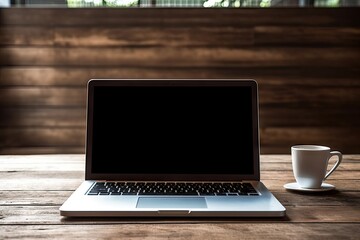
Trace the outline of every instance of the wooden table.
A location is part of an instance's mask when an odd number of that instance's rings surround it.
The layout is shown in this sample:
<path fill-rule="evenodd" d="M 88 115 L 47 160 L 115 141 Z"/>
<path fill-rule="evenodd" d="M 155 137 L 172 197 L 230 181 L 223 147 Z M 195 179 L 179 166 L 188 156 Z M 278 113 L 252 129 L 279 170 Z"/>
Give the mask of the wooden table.
<path fill-rule="evenodd" d="M 84 179 L 84 155 L 32 155 L 30 156 L 0 156 L 0 238 L 33 239 L 95 239 L 99 238 L 114 239 L 122 238 L 131 239 L 242 239 L 360 239 L 360 155 L 345 155 L 343 162 L 340 166 L 326 182 L 336 185 L 336 190 L 322 193 L 305 193 L 291 192 L 284 189 L 283 184 L 294 181 L 291 167 L 291 160 L 289 155 L 261 155 L 261 179 L 287 209 L 287 216 L 283 218 L 232 218 L 228 219 L 220 218 L 193 219 L 169 218 L 84 218 L 76 219 L 61 217 L 59 213 L 59 207 Z"/>

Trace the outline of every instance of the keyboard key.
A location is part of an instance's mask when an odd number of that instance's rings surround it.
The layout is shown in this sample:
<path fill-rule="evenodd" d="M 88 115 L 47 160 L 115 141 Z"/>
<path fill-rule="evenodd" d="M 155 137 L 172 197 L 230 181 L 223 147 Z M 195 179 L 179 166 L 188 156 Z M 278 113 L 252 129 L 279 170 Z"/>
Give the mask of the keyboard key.
<path fill-rule="evenodd" d="M 100 192 L 99 195 L 109 195 L 111 193 L 107 192 Z"/>
<path fill-rule="evenodd" d="M 236 193 L 227 193 L 227 196 L 238 196 L 238 194 Z"/>
<path fill-rule="evenodd" d="M 112 192 L 111 195 L 121 195 L 123 193 L 119 192 Z"/>

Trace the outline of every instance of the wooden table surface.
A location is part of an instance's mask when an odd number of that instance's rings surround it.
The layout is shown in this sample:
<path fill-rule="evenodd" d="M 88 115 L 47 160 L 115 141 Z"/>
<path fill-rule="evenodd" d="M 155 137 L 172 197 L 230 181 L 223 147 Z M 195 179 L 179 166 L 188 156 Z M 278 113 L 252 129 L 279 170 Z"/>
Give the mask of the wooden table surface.
<path fill-rule="evenodd" d="M 264 183 L 287 209 L 287 215 L 283 218 L 148 218 L 66 218 L 59 215 L 59 207 L 81 183 L 84 178 L 84 155 L 47 155 L 9 156 L 2 155 L 0 159 L 0 239 L 117 239 L 121 238 L 130 239 L 258 239 L 360 239 L 360 155 L 345 155 L 342 163 L 339 167 L 329 178 L 327 182 L 336 186 L 336 190 L 320 193 L 303 193 L 287 191 L 282 187 L 286 183 L 294 181 L 291 165 L 291 159 L 289 155 L 261 155 L 261 178 Z"/>

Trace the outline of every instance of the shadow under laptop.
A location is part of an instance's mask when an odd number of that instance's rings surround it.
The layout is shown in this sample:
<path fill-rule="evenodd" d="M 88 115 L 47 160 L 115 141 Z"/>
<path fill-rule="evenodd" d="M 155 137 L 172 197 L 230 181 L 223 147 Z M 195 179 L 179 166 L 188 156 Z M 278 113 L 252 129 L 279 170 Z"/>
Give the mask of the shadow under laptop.
<path fill-rule="evenodd" d="M 90 224 L 97 223 L 106 224 L 104 223 L 129 224 L 191 224 L 214 223 L 233 223 L 256 222 L 260 223 L 283 222 L 289 222 L 290 218 L 287 216 L 282 217 L 62 217 L 61 220 L 62 223 L 75 223 L 84 224 L 88 223 Z"/>

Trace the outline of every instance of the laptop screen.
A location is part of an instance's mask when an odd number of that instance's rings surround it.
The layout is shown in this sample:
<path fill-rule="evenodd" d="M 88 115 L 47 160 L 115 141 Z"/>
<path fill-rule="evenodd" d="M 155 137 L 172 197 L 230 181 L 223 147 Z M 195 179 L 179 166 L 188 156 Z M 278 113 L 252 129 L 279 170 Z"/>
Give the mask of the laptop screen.
<path fill-rule="evenodd" d="M 91 86 L 89 102 L 90 106 L 88 117 L 88 145 L 87 154 L 92 156 L 90 173 L 102 175 L 132 175 L 136 176 L 147 175 L 161 176 L 200 175 L 208 176 L 215 175 L 255 175 L 256 167 L 254 163 L 254 145 L 257 152 L 257 133 L 257 113 L 255 108 L 254 85 L 236 84 L 236 81 L 194 81 L 164 80 L 160 81 L 112 80 L 98 80 Z"/>

